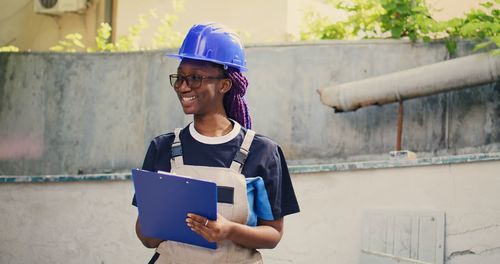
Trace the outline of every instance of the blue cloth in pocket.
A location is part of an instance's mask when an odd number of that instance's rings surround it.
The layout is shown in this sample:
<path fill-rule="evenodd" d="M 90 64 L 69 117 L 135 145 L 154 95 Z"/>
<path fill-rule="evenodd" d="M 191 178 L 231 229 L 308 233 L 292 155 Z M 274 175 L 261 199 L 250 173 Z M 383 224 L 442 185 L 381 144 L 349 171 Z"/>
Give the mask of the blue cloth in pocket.
<path fill-rule="evenodd" d="M 266 188 L 262 177 L 256 177 L 254 178 L 246 178 L 247 191 L 247 195 L 249 215 L 247 219 L 247 225 L 252 226 L 256 226 L 258 218 L 269 221 L 275 220 L 272 212 Z"/>

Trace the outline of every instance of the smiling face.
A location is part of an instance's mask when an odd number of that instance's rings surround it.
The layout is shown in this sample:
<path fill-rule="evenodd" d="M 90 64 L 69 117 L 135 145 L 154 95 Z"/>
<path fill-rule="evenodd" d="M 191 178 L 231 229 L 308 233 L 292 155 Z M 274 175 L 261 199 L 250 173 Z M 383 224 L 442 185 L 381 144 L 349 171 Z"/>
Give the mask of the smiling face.
<path fill-rule="evenodd" d="M 199 86 L 194 88 L 189 87 L 185 79 L 180 82 L 182 82 L 180 86 L 174 89 L 177 94 L 184 111 L 187 114 L 201 115 L 218 114 L 226 115 L 224 110 L 223 101 L 223 96 L 229 89 L 231 84 L 228 79 L 223 79 L 224 74 L 222 68 L 210 62 L 195 60 L 183 59 L 178 68 L 177 74 L 185 78 L 193 78 L 200 77 L 204 78 Z"/>

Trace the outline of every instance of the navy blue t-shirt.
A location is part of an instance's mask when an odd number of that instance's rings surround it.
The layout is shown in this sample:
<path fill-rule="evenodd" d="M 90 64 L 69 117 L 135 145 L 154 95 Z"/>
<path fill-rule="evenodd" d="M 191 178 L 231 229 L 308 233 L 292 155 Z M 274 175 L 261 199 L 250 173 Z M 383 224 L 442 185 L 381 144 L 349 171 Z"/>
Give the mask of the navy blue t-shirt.
<path fill-rule="evenodd" d="M 265 188 L 263 198 L 267 196 L 268 204 L 272 213 L 273 219 L 266 219 L 266 217 L 258 217 L 267 220 L 275 220 L 300 211 L 294 191 L 285 159 L 281 149 L 275 142 L 264 136 L 256 134 L 250 148 L 248 156 L 242 169 L 242 173 L 246 178 L 248 183 L 256 178 L 262 178 Z M 189 165 L 229 168 L 244 139 L 247 130 L 241 127 L 237 122 L 233 122 L 234 126 L 231 132 L 221 137 L 207 137 L 200 134 L 194 129 L 193 122 L 180 132 L 180 139 L 182 146 L 182 152 L 184 164 Z M 171 168 L 171 146 L 175 137 L 173 133 L 167 133 L 154 138 L 151 142 L 144 161 L 142 169 L 155 172 L 159 170 L 169 172 Z M 135 206 L 135 196 L 133 202 Z"/>

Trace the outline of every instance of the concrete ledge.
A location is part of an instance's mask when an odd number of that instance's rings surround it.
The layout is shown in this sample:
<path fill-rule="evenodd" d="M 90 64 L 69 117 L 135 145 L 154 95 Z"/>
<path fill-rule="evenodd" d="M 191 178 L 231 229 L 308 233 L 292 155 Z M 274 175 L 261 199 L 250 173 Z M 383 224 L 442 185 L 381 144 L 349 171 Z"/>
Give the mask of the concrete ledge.
<path fill-rule="evenodd" d="M 105 174 L 107 173 L 99 174 L 71 175 L 48 175 L 26 176 L 0 176 L 0 183 L 16 183 L 29 182 L 33 183 L 44 182 L 67 182 L 90 181 L 103 181 L 126 180 L 131 180 L 131 173 L 127 173 L 113 173 Z"/>
<path fill-rule="evenodd" d="M 403 167 L 422 166 L 437 165 L 450 164 L 465 163 L 485 161 L 491 161 L 500 160 L 500 153 L 480 153 L 476 154 L 473 154 L 437 157 L 419 158 L 414 160 L 392 159 L 374 161 L 352 162 L 330 164 L 308 165 L 289 166 L 290 173 L 312 173 L 319 172 L 340 171 L 344 171 L 364 169 L 375 169 L 392 168 Z"/>
<path fill-rule="evenodd" d="M 392 159 L 375 161 L 353 162 L 330 164 L 306 165 L 297 165 L 289 166 L 289 170 L 291 174 L 306 173 L 344 171 L 370 169 L 379 169 L 405 167 L 437 165 L 465 163 L 500 160 L 500 153 L 480 153 L 474 154 L 438 157 L 420 158 L 413 160 L 402 160 Z M 131 172 L 120 173 L 75 175 L 51 175 L 29 176 L 16 176 L 8 175 L 0 176 L 0 183 L 45 182 L 67 182 L 90 181 L 103 181 L 126 180 L 131 180 Z"/>

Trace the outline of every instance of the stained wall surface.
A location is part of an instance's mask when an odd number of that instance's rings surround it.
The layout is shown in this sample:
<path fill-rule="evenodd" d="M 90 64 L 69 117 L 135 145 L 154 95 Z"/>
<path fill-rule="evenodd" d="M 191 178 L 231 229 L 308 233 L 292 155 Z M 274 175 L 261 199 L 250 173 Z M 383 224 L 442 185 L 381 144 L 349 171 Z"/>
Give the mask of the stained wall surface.
<path fill-rule="evenodd" d="M 6 175 L 21 175 L 82 174 L 127 171 L 131 168 L 140 166 L 149 141 L 155 136 L 186 125 L 192 118 L 184 115 L 174 92 L 168 81 L 168 74 L 175 72 L 179 61 L 162 56 L 169 51 L 107 54 L 0 53 L 0 173 Z M 354 112 L 337 114 L 320 103 L 316 89 L 338 83 L 353 81 L 445 60 L 449 57 L 443 43 L 413 44 L 403 41 L 378 41 L 344 42 L 340 41 L 276 46 L 252 46 L 247 48 L 249 89 L 247 95 L 255 130 L 274 139 L 281 145 L 291 164 L 311 164 L 383 159 L 395 148 L 397 104 L 367 107 Z M 498 152 L 500 139 L 500 87 L 494 83 L 464 90 L 405 101 L 405 111 L 403 127 L 403 148 L 417 152 L 420 157 L 477 153 Z M 470 45 L 463 42 L 462 56 Z"/>

